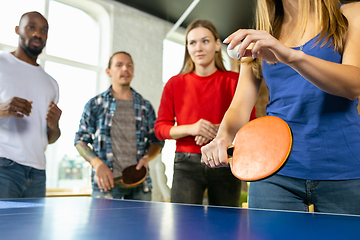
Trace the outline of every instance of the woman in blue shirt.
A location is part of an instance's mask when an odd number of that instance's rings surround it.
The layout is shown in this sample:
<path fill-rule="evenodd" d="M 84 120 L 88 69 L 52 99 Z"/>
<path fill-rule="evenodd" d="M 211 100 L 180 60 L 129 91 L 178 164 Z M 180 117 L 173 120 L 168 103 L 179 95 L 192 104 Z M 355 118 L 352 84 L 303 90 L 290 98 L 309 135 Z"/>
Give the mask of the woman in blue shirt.
<path fill-rule="evenodd" d="M 308 211 L 308 206 L 314 203 L 314 210 L 318 212 L 353 214 L 360 214 L 360 134 L 360 119 L 357 108 L 360 91 L 360 49 L 357 42 L 360 37 L 360 3 L 356 2 L 341 6 L 338 0 L 257 0 L 257 30 L 241 29 L 229 36 L 224 42 L 231 44 L 231 49 L 241 42 L 237 57 L 242 60 L 239 84 L 234 98 L 222 122 L 216 138 L 202 149 L 203 158 L 209 167 L 218 167 L 227 164 L 226 147 L 231 144 L 237 131 L 245 124 L 258 95 L 262 78 L 264 79 L 269 91 L 269 103 L 267 107 L 267 115 L 280 117 L 287 122 L 293 131 L 294 141 L 293 150 L 288 162 L 278 174 L 265 180 L 251 183 L 249 193 L 249 207 L 301 211 Z"/>

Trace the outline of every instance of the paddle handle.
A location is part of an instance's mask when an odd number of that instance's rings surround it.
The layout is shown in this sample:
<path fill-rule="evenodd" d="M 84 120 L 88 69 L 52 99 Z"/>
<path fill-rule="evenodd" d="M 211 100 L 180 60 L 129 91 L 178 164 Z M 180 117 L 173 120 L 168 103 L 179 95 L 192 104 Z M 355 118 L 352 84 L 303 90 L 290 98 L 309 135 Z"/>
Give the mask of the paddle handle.
<path fill-rule="evenodd" d="M 123 179 L 122 174 L 120 176 L 116 177 L 113 179 L 114 183 L 117 182 L 122 182 Z"/>
<path fill-rule="evenodd" d="M 231 145 L 227 148 L 228 161 L 230 165 L 232 164 L 232 160 L 234 148 L 234 145 L 233 144 Z M 204 161 L 202 157 L 201 160 L 201 164 L 204 164 Z"/>

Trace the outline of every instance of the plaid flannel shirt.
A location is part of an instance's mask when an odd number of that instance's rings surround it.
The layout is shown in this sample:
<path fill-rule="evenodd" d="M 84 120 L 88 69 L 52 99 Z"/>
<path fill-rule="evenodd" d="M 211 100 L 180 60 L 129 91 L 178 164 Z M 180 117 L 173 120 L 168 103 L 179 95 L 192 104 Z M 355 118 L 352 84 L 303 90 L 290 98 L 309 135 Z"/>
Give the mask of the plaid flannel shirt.
<path fill-rule="evenodd" d="M 111 85 L 109 89 L 89 100 L 85 106 L 80 122 L 78 132 L 76 133 L 74 143 L 76 144 L 81 141 L 91 145 L 94 153 L 113 171 L 113 156 L 110 132 L 112 120 L 116 109 L 116 103 L 115 98 L 111 92 Z M 155 112 L 150 102 L 144 99 L 141 95 L 131 88 L 134 104 L 135 114 L 137 149 L 137 162 L 145 155 L 150 144 L 157 144 L 163 147 L 164 145 L 164 141 L 160 141 L 155 137 L 154 130 L 154 123 L 156 120 Z M 94 182 L 95 169 L 92 167 L 92 182 Z M 151 180 L 148 174 L 146 179 L 151 187 Z"/>

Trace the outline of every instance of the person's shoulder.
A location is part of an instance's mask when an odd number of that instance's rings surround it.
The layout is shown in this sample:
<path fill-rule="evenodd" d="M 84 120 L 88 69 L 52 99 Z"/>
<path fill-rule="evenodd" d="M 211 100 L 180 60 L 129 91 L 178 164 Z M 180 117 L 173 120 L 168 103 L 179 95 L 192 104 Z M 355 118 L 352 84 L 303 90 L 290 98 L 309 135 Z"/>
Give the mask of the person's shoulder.
<path fill-rule="evenodd" d="M 230 71 L 225 71 L 225 72 L 228 76 L 238 78 L 239 74 L 238 72 Z"/>
<path fill-rule="evenodd" d="M 219 73 L 219 75 L 226 77 L 228 79 L 232 79 L 237 81 L 239 77 L 239 73 L 232 71 L 218 71 Z"/>
<path fill-rule="evenodd" d="M 360 13 L 359 15 L 360 9 L 360 1 L 356 1 L 358 2 L 355 2 L 344 4 L 341 6 L 341 11 L 348 20 L 349 21 L 359 21 L 360 17 Z"/>
<path fill-rule="evenodd" d="M 0 55 L 0 60 L 2 64 L 9 63 L 10 61 L 11 55 L 13 55 L 9 52 L 1 52 Z"/>
<path fill-rule="evenodd" d="M 54 78 L 41 67 L 40 68 L 43 73 L 43 75 L 45 75 L 48 79 L 50 81 L 54 84 L 58 85 L 58 84 L 55 78 Z"/>
<path fill-rule="evenodd" d="M 106 99 L 109 94 L 109 89 L 105 91 L 94 96 L 95 97 L 90 98 L 86 104 L 86 105 L 95 106 L 103 104 L 104 100 Z"/>
<path fill-rule="evenodd" d="M 138 92 L 132 88 L 131 88 L 133 96 L 133 97 L 137 99 L 139 103 L 143 106 L 145 106 L 146 109 L 153 109 L 153 107 L 150 101 L 145 98 Z"/>
<path fill-rule="evenodd" d="M 180 81 L 183 79 L 187 76 L 190 76 L 190 74 L 184 74 L 180 73 L 178 74 L 173 76 L 166 82 L 169 83 L 175 83 L 173 82 L 177 83 L 175 82 Z"/>
<path fill-rule="evenodd" d="M 147 103 L 145 104 L 150 104 L 150 101 L 149 101 L 143 97 L 140 93 L 135 90 L 136 89 L 131 88 L 132 94 L 134 98 L 136 98 L 141 101 Z"/>
<path fill-rule="evenodd" d="M 190 74 L 183 74 L 179 73 L 179 74 L 173 76 L 169 79 L 168 80 L 165 84 L 164 89 L 175 88 L 176 88 L 177 85 L 182 84 L 182 82 L 186 79 L 184 78 Z"/>
<path fill-rule="evenodd" d="M 6 58 L 4 57 L 9 53 L 5 52 L 0 52 L 0 58 L 2 59 Z"/>
<path fill-rule="evenodd" d="M 145 100 L 142 95 L 133 88 L 131 86 L 131 90 L 133 97 L 134 97 L 144 100 Z"/>

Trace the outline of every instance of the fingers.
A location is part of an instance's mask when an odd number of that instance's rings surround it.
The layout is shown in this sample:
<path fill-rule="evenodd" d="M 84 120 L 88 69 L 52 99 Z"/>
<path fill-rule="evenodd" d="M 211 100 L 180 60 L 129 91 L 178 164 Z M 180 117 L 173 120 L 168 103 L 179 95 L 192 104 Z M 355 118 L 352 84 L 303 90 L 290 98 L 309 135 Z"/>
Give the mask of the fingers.
<path fill-rule="evenodd" d="M 197 145 L 201 146 L 209 142 L 211 140 L 202 136 L 195 136 L 195 141 Z"/>
<path fill-rule="evenodd" d="M 206 145 L 201 148 L 202 156 L 202 158 L 205 164 L 210 167 L 215 168 L 229 165 L 228 161 L 227 150 L 228 144 L 224 143 L 226 142 L 222 140 L 213 140 L 213 141 Z"/>
<path fill-rule="evenodd" d="M 142 157 L 139 161 L 139 162 L 136 167 L 136 170 L 140 170 L 143 166 L 146 168 L 147 168 L 147 165 L 148 161 L 143 158 Z"/>
<path fill-rule="evenodd" d="M 223 42 L 224 43 L 229 43 L 233 41 L 234 37 L 238 35 L 238 34 L 242 31 L 244 30 L 240 29 L 238 30 L 227 37 Z M 236 46 L 236 45 L 240 43 L 240 40 L 239 42 L 231 44 L 232 46 L 232 48 L 231 49 Z"/>
<path fill-rule="evenodd" d="M 61 116 L 62 112 L 55 103 L 50 103 L 49 106 L 46 117 L 47 123 L 48 121 L 48 126 L 51 128 L 56 128 L 58 125 L 59 120 Z"/>
<path fill-rule="evenodd" d="M 110 189 L 114 187 L 114 180 L 113 182 L 114 176 L 112 172 L 106 164 L 101 164 L 96 170 L 95 175 L 99 188 L 105 190 L 103 191 L 107 191 L 112 190 Z"/>
<path fill-rule="evenodd" d="M 17 97 L 14 97 L 6 102 L 3 106 L 4 106 L 4 109 L 8 116 L 21 117 L 25 116 L 23 115 L 29 116 L 31 112 L 32 106 L 32 102 L 30 102 L 25 99 Z"/>
<path fill-rule="evenodd" d="M 112 173 L 111 175 L 107 175 L 103 178 L 103 182 L 104 190 L 107 191 L 111 190 L 114 186 L 114 180 L 113 182 L 114 177 Z"/>
<path fill-rule="evenodd" d="M 114 186 L 114 182 L 113 178 L 115 178 L 110 176 L 110 175 L 104 175 L 106 176 L 98 177 L 97 178 L 97 183 L 99 188 L 105 191 L 107 191 L 111 190 Z"/>
<path fill-rule="evenodd" d="M 49 106 L 47 114 L 49 117 L 50 118 L 58 121 L 59 120 L 62 113 L 62 112 L 58 107 L 56 104 L 52 103 L 50 103 Z"/>
<path fill-rule="evenodd" d="M 218 127 L 211 123 L 211 122 L 204 119 L 200 119 L 195 125 L 196 125 L 198 129 L 195 131 L 194 135 L 197 135 L 205 137 L 203 138 L 211 139 L 215 138 L 218 130 Z"/>
<path fill-rule="evenodd" d="M 259 56 L 259 53 L 260 49 L 264 46 L 263 42 L 267 44 L 264 45 L 269 45 L 270 41 L 272 42 L 273 38 L 268 32 L 250 29 L 240 29 L 229 36 L 224 43 L 229 43 L 228 49 L 232 49 L 236 46 L 241 43 L 241 44 L 238 50 L 237 58 L 239 59 L 243 57 L 250 57 L 255 58 Z M 251 45 L 254 44 L 254 46 Z"/>

